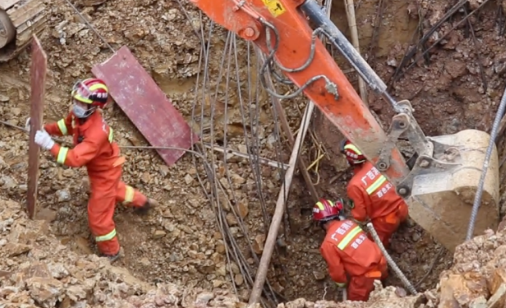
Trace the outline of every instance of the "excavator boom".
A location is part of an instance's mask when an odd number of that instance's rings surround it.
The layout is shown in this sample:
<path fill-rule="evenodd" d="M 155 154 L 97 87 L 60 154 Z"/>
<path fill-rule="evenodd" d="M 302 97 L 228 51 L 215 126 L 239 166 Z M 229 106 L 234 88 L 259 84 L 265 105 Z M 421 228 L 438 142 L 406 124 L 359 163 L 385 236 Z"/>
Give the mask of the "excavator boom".
<path fill-rule="evenodd" d="M 382 145 L 386 140 L 386 135 L 368 109 L 362 102 L 359 96 L 320 40 L 316 39 L 317 34 L 310 27 L 305 16 L 300 13 L 298 6 L 302 3 L 295 1 L 263 0 L 240 1 L 236 0 L 191 0 L 213 20 L 247 40 L 254 42 L 267 56 L 267 60 L 272 59 L 281 67 L 285 75 L 329 118 L 331 122 L 373 162 L 377 160 Z M 408 170 L 403 158 L 395 147 L 392 151 L 392 165 L 386 172 L 387 177 L 392 181 L 400 180 L 407 175 Z"/>
<path fill-rule="evenodd" d="M 426 137 L 415 120 L 409 101 L 395 101 L 386 91 L 386 86 L 339 30 L 325 15 L 315 0 L 190 0 L 214 21 L 243 38 L 254 43 L 267 56 L 259 77 L 264 78 L 264 70 L 271 70 L 276 66 L 299 89 L 290 95 L 280 95 L 267 88 L 268 93 L 281 99 L 294 97 L 301 92 L 312 101 L 341 132 L 362 151 L 367 158 L 395 185 L 397 193 L 407 200 L 410 207 L 410 216 L 447 248 L 453 249 L 465 239 L 473 199 L 482 169 L 485 153 L 490 137 L 487 133 L 475 130 L 465 130 L 453 135 Z M 384 132 L 369 110 L 319 39 L 318 34 L 324 34 L 340 51 L 373 90 L 384 95 L 398 114 L 393 117 L 389 133 Z M 485 182 L 482 206 L 476 220 L 475 234 L 498 224 L 498 171 L 497 152 L 495 148 Z M 396 144 L 401 134 L 407 137 L 416 153 L 415 161 L 408 167 Z M 317 28 L 313 31 L 308 22 L 308 18 Z"/>

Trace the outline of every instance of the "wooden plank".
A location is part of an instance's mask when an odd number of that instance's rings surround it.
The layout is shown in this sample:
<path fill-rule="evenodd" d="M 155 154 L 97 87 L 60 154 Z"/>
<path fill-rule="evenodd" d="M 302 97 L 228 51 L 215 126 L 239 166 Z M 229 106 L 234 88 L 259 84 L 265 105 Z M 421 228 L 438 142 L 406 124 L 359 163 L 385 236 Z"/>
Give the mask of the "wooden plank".
<path fill-rule="evenodd" d="M 118 105 L 152 146 L 164 147 L 175 147 L 187 149 L 192 145 L 191 135 L 194 143 L 198 141 L 198 136 L 193 133 L 183 117 L 149 75 L 135 58 L 127 47 L 123 46 L 110 58 L 103 63 L 93 66 L 92 71 L 95 76 L 102 79 L 107 85 L 112 96 Z M 176 150 L 156 149 L 167 165 L 172 166 L 186 151 Z"/>
<path fill-rule="evenodd" d="M 40 147 L 34 142 L 34 138 L 36 131 L 42 128 L 45 87 L 47 70 L 47 57 L 37 37 L 34 34 L 32 42 L 31 84 L 31 95 L 30 99 L 31 105 L 31 110 L 30 115 L 31 121 L 29 141 L 28 183 L 27 202 L 27 211 L 29 218 L 33 218 L 35 213 L 35 208 L 37 200 L 38 179 L 39 161 Z"/>

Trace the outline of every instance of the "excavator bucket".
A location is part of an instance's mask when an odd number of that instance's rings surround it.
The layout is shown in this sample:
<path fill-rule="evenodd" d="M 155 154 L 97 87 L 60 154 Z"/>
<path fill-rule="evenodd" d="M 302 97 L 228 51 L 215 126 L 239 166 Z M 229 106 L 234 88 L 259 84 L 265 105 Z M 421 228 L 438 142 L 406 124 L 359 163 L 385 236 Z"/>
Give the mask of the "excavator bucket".
<path fill-rule="evenodd" d="M 47 22 L 47 11 L 42 0 L 0 0 L 0 63 L 9 61 L 15 57 L 31 43 L 33 35 L 40 35 L 43 30 L 45 30 Z"/>
<path fill-rule="evenodd" d="M 431 171 L 423 172 L 428 167 L 426 162 L 418 160 L 412 171 L 414 175 L 411 195 L 408 199 L 410 217 L 435 238 L 439 242 L 451 251 L 465 240 L 471 216 L 472 205 L 478 188 L 478 183 L 483 171 L 483 165 L 490 137 L 486 132 L 475 130 L 464 130 L 455 134 L 435 137 L 427 137 L 434 145 L 434 152 Z M 484 182 L 482 200 L 477 216 L 473 235 L 480 235 L 487 229 L 496 229 L 499 222 L 499 174 L 498 155 L 496 147 L 494 146 Z M 444 168 L 439 167 L 436 161 L 443 161 L 454 165 L 454 167 Z M 440 168 L 441 172 L 435 172 L 436 168 Z"/>

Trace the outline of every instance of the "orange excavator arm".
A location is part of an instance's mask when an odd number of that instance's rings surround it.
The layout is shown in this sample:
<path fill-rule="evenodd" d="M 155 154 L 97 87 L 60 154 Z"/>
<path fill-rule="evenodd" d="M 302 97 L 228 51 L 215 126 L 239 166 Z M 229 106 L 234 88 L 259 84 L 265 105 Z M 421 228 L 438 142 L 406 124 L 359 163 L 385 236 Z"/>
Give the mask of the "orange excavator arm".
<path fill-rule="evenodd" d="M 482 205 L 478 213 L 471 211 L 472 197 L 476 193 L 480 176 L 484 170 L 485 152 L 491 137 L 485 132 L 468 129 L 452 135 L 426 137 L 415 120 L 410 103 L 405 100 L 397 102 L 386 92 L 386 86 L 323 11 L 315 0 L 190 0 L 212 20 L 256 45 L 267 56 L 260 75 L 264 87 L 266 70 L 274 71 L 274 66 L 298 88 L 293 94 L 283 96 L 266 87 L 270 94 L 282 99 L 294 97 L 303 92 L 349 140 L 357 146 L 364 154 L 394 185 L 398 194 L 407 200 L 411 217 L 447 248 L 452 249 L 465 239 L 469 217 L 476 222 L 475 235 L 498 224 L 499 179 L 497 152 L 495 148 L 484 182 Z M 397 113 L 392 119 L 388 134 L 384 132 L 319 39 L 320 34 L 325 35 L 356 70 L 372 90 L 383 95 Z M 416 153 L 407 164 L 395 144 L 401 134 L 407 138 Z M 315 25 L 316 31 L 309 26 L 308 18 Z"/>
<path fill-rule="evenodd" d="M 267 57 L 267 63 L 271 58 L 283 72 L 300 89 L 293 94 L 299 94 L 301 90 L 327 117 L 343 134 L 361 150 L 368 159 L 374 163 L 378 161 L 380 151 L 386 140 L 386 135 L 343 73 L 320 40 L 316 39 L 317 33 L 312 30 L 300 9 L 303 1 L 285 0 L 190 0 L 197 6 L 210 18 L 243 38 L 256 44 Z M 397 183 L 406 176 L 409 171 L 399 151 L 395 147 L 391 149 L 390 167 L 383 172 L 392 182 Z"/>

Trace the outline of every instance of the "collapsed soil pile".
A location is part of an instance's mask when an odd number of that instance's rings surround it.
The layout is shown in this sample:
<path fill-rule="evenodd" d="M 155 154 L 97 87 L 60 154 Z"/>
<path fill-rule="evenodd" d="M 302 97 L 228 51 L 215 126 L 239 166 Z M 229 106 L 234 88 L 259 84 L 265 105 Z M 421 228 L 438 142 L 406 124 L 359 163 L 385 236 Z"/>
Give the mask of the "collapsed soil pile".
<path fill-rule="evenodd" d="M 169 283 L 151 285 L 132 276 L 126 269 L 109 265 L 109 260 L 93 255 L 80 255 L 72 251 L 55 237 L 47 220 L 28 220 L 19 203 L 1 199 L 0 204 L 0 282 L 0 307 L 8 308 L 53 307 L 65 308 L 74 307 L 116 307 L 120 308 L 135 307 L 246 307 L 230 291 L 216 289 L 211 293 L 198 288 L 182 287 Z"/>
<path fill-rule="evenodd" d="M 0 306 L 6 308 L 57 307 L 61 308 L 80 307 L 130 307 L 135 308 L 162 307 L 219 307 L 242 308 L 248 306 L 228 290 L 219 288 L 206 291 L 199 288 L 185 287 L 170 283 L 149 284 L 132 276 L 128 270 L 111 265 L 106 258 L 100 258 L 95 255 L 82 255 L 72 252 L 55 237 L 47 220 L 28 220 L 20 204 L 11 200 L 0 199 L 0 278 Z M 506 297 L 506 264 L 503 259 L 506 248 L 506 230 L 501 229 L 496 233 L 490 230 L 486 234 L 477 237 L 459 246 L 454 256 L 455 265 L 441 275 L 442 279 L 438 288 L 426 291 L 415 296 L 407 296 L 402 288 L 388 287 L 384 289 L 379 284 L 368 302 L 353 302 L 337 303 L 330 301 L 321 301 L 313 302 L 300 299 L 278 305 L 278 308 L 289 308 L 400 307 L 404 308 L 441 307 L 498 308 L 504 305 Z"/>

